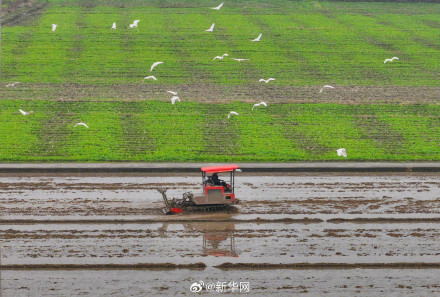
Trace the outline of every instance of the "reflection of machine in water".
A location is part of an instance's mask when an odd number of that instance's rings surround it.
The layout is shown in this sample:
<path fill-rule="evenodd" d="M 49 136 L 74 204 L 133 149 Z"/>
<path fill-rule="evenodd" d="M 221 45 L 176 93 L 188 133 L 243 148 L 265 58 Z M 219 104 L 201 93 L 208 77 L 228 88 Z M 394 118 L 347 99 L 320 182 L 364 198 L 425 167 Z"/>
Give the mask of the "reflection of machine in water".
<path fill-rule="evenodd" d="M 196 225 L 195 228 L 203 233 L 203 253 L 204 257 L 209 255 L 219 257 L 238 257 L 238 253 L 235 249 L 235 241 L 234 237 L 235 225 L 234 223 L 226 222 L 201 222 Z"/>
<path fill-rule="evenodd" d="M 235 224 L 231 222 L 219 222 L 213 221 L 211 222 L 195 222 L 182 224 L 186 230 L 200 232 L 203 236 L 203 256 L 228 257 L 238 257 L 238 252 L 235 248 L 235 241 L 234 236 L 235 228 Z M 165 223 L 159 230 L 162 236 L 165 236 L 165 232 L 169 223 Z"/>

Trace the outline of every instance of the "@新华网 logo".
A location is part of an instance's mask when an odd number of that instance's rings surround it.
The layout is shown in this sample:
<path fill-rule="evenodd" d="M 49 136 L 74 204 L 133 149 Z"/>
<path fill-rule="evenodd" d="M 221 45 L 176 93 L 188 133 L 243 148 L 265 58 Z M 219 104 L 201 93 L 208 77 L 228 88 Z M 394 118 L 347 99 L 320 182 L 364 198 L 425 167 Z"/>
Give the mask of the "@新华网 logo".
<path fill-rule="evenodd" d="M 191 292 L 196 292 L 194 293 L 200 292 L 202 291 L 204 283 L 202 282 L 204 281 L 199 281 L 201 282 L 193 282 L 195 283 L 191 284 L 190 289 Z"/>

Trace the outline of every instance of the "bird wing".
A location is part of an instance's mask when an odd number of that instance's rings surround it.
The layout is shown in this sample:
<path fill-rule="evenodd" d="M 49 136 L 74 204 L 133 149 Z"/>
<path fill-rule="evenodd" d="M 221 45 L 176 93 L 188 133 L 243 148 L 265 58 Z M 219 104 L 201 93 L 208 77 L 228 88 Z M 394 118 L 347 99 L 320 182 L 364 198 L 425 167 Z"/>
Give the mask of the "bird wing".
<path fill-rule="evenodd" d="M 177 92 L 171 91 L 166 91 L 169 93 L 173 95 L 177 95 Z"/>
<path fill-rule="evenodd" d="M 208 30 L 205 31 L 212 31 L 214 28 L 215 24 L 214 22 Z"/>
<path fill-rule="evenodd" d="M 399 58 L 397 57 L 393 57 L 392 60 L 396 59 L 399 60 Z"/>
<path fill-rule="evenodd" d="M 19 109 L 20 113 L 23 113 L 21 114 L 26 115 L 26 112 L 21 109 Z"/>
<path fill-rule="evenodd" d="M 342 156 L 346 157 L 347 156 L 346 154 L 346 150 L 343 148 L 341 148 L 337 150 L 336 149 L 338 156 Z"/>
<path fill-rule="evenodd" d="M 153 69 L 153 68 L 160 64 L 163 64 L 165 62 L 156 62 L 154 63 L 153 63 L 150 69 L 150 73 Z"/>
<path fill-rule="evenodd" d="M 264 82 L 266 81 L 264 79 L 260 79 L 259 82 L 265 81 Z"/>
<path fill-rule="evenodd" d="M 86 126 L 84 127 L 89 128 L 87 124 L 80 122 L 81 123 L 77 123 L 74 127 L 77 127 L 79 125 Z"/>
<path fill-rule="evenodd" d="M 346 157 L 347 157 L 346 150 L 347 149 L 341 148 L 340 150 L 341 156 Z"/>
<path fill-rule="evenodd" d="M 217 59 L 221 59 L 223 57 L 217 56 L 213 58 L 213 60 Z"/>
<path fill-rule="evenodd" d="M 180 102 L 180 98 L 177 96 L 173 96 L 171 99 L 172 104 L 174 104 L 176 100 Z"/>
<path fill-rule="evenodd" d="M 384 63 L 392 61 L 391 59 L 386 59 L 385 58 Z"/>
<path fill-rule="evenodd" d="M 263 105 L 266 106 L 268 105 L 264 102 L 261 102 L 257 104 L 254 104 L 252 110 L 255 106 L 256 107 Z"/>
<path fill-rule="evenodd" d="M 256 38 L 251 41 L 259 41 L 262 35 L 262 33 L 260 33 L 260 35 Z"/>
<path fill-rule="evenodd" d="M 136 20 L 132 23 L 135 25 L 139 24 L 137 23 L 140 22 L 140 20 Z"/>
<path fill-rule="evenodd" d="M 238 115 L 236 116 L 240 115 L 236 112 L 232 111 L 228 114 L 228 118 L 231 117 L 229 116 L 233 114 L 234 115 Z"/>
<path fill-rule="evenodd" d="M 220 10 L 220 9 L 223 5 L 223 1 L 219 6 L 212 8 L 212 9 L 216 10 Z"/>
<path fill-rule="evenodd" d="M 274 78 L 269 78 L 268 81 L 276 80 Z"/>

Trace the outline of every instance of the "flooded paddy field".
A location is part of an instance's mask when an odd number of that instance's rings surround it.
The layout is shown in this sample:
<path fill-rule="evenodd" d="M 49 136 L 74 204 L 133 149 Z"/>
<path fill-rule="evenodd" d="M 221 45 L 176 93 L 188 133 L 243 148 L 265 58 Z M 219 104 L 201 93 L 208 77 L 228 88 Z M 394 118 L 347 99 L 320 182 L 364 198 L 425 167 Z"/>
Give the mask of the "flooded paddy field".
<path fill-rule="evenodd" d="M 167 196 L 179 198 L 186 191 L 201 191 L 201 177 L 193 174 L 133 175 L 54 175 L 0 176 L 0 250 L 1 256 L 0 285 L 2 296 L 147 296 L 194 295 L 189 288 L 194 282 L 203 283 L 202 295 L 219 296 L 225 294 L 269 296 L 316 295 L 336 296 L 409 295 L 431 296 L 440 294 L 438 275 L 440 267 L 440 180 L 437 174 L 406 173 L 396 174 L 283 174 L 267 175 L 242 173 L 236 180 L 236 195 L 240 202 L 235 208 L 222 212 L 196 212 L 167 216 L 162 214 L 163 200 L 156 187 L 167 188 Z M 250 290 L 240 292 L 226 285 L 231 282 L 249 283 Z M 217 285 L 212 291 L 205 284 L 226 282 L 222 292 Z"/>

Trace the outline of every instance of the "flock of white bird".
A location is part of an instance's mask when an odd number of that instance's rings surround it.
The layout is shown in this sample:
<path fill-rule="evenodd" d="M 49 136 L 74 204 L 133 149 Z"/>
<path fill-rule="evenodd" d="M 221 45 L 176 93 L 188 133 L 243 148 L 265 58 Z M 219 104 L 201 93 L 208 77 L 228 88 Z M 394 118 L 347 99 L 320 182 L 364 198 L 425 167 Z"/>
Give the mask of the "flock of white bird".
<path fill-rule="evenodd" d="M 173 91 L 166 91 L 172 95 L 173 95 L 170 100 L 173 105 L 177 102 L 181 102 L 177 92 Z M 336 150 L 338 156 L 347 157 L 346 148 L 341 148 Z M 259 82 L 269 83 L 271 81 L 275 81 L 275 78 L 270 78 L 266 79 L 260 78 Z M 334 89 L 334 87 L 330 85 L 325 85 L 320 89 L 319 93 L 321 93 L 326 89 Z M 253 105 L 252 110 L 256 107 L 263 106 L 267 107 L 267 102 L 261 102 Z M 150 68 L 151 73 L 156 66 L 165 63 L 159 61 L 152 64 Z M 226 53 L 221 56 L 217 56 L 212 59 L 214 60 L 222 60 L 229 55 Z M 236 111 L 230 111 L 227 116 L 228 120 L 231 116 L 240 116 Z M 129 24 L 129 28 L 138 27 L 139 20 L 134 20 L 132 24 Z M 388 62 L 392 62 L 400 59 L 397 57 L 394 57 L 384 60 L 384 64 Z M 33 113 L 33 111 L 27 112 L 19 108 L 20 113 L 25 116 L 29 115 Z M 152 80 L 157 81 L 156 77 L 152 75 L 144 77 L 144 80 Z M 88 125 L 82 122 L 74 124 L 74 127 L 81 126 L 88 128 Z M 236 58 L 229 58 L 239 62 L 247 61 L 250 59 Z M 259 42 L 262 36 L 262 32 L 256 38 L 251 40 L 253 42 Z M 215 23 L 213 23 L 208 30 L 204 30 L 207 32 L 213 32 L 215 27 Z M 216 7 L 210 8 L 219 11 L 223 6 L 224 2 Z M 20 82 L 15 82 L 10 84 L 6 85 L 6 87 L 13 87 Z M 117 30 L 116 22 L 113 22 L 111 29 Z M 56 24 L 52 24 L 52 32 L 54 32 L 58 25 Z"/>

